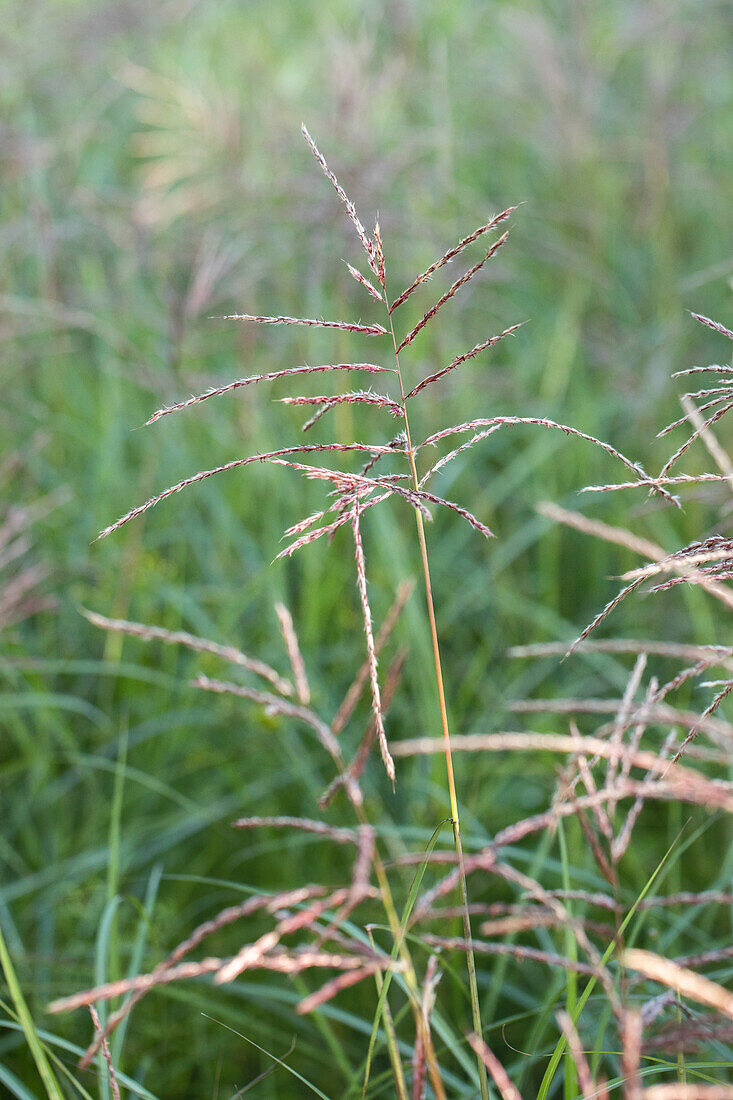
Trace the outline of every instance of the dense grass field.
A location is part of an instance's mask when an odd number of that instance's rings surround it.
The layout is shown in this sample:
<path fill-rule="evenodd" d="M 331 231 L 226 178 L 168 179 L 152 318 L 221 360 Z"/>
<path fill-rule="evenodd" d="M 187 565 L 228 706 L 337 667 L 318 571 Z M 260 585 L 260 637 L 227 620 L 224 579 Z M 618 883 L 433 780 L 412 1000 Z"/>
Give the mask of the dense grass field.
<path fill-rule="evenodd" d="M 11 963 L 0 998 L 0 1094 L 22 1098 L 46 1096 L 14 995 L 14 973 L 63 1096 L 112 1096 L 103 1062 L 77 1071 L 76 1060 L 94 1033 L 86 1011 L 47 1015 L 49 1001 L 99 983 L 149 971 L 200 922 L 254 894 L 349 880 L 351 854 L 308 833 L 231 830 L 242 815 L 293 815 L 352 824 L 343 798 L 321 814 L 316 803 L 334 770 L 308 730 L 244 701 L 194 690 L 194 675 L 223 676 L 217 658 L 96 629 L 82 611 L 197 633 L 288 670 L 274 603 L 291 608 L 318 713 L 331 719 L 364 657 L 364 633 L 348 529 L 273 565 L 284 528 L 323 505 L 323 490 L 291 470 L 258 464 L 193 486 L 97 544 L 98 531 L 149 496 L 199 470 L 299 441 L 302 411 L 276 401 L 291 391 L 281 382 L 245 389 L 142 428 L 154 409 L 245 375 L 380 354 L 366 338 L 338 331 L 248 326 L 211 318 L 231 312 L 370 320 L 371 302 L 340 261 L 360 262 L 359 241 L 298 131 L 304 119 L 370 229 L 378 210 L 393 293 L 490 215 L 520 202 L 503 250 L 408 350 L 410 385 L 486 337 L 525 320 L 518 332 L 426 393 L 413 425 L 420 438 L 449 424 L 499 414 L 551 418 L 602 438 L 655 472 L 684 436 L 655 440 L 689 386 L 672 372 L 730 358 L 725 339 L 691 319 L 690 309 L 731 325 L 732 21 L 729 3 L 548 0 L 217 2 L 6 4 L 3 21 L 0 360 L 0 720 L 0 928 Z M 449 511 L 436 514 L 427 534 L 453 732 L 568 732 L 568 714 L 514 712 L 527 699 L 620 699 L 635 656 L 594 652 L 520 659 L 510 648 L 573 639 L 615 593 L 638 554 L 551 521 L 536 506 L 548 500 L 674 549 L 730 528 L 729 486 L 696 487 L 680 512 L 643 493 L 578 496 L 580 487 L 619 479 L 618 464 L 581 440 L 523 425 L 499 432 L 446 468 L 434 490 L 471 508 L 498 536 L 487 543 Z M 123 1095 L 166 1098 L 304 1097 L 309 1087 L 269 1056 L 275 1055 L 328 1097 L 358 1096 L 378 994 L 367 980 L 303 1017 L 293 1007 L 329 977 L 252 971 L 226 987 L 204 979 L 167 985 L 148 996 L 109 1040 Z M 404 677 L 387 719 L 392 740 L 440 733 L 411 509 L 396 497 L 363 518 L 371 606 L 379 625 L 404 578 L 417 583 L 384 657 L 408 650 Z M 485 1036 L 525 1098 L 537 1096 L 558 1039 L 557 1009 L 571 1008 L 586 980 L 512 954 L 478 960 Z M 661 865 L 652 893 L 731 889 L 730 818 L 672 801 L 647 805 L 622 863 L 617 898 L 627 913 Z M 551 805 L 561 760 L 535 750 L 455 757 L 465 850 L 474 853 L 502 828 Z M 394 793 L 375 754 L 362 782 L 400 907 L 415 871 L 399 858 L 425 849 L 436 824 L 449 815 L 441 756 L 399 760 Z M 728 610 L 683 585 L 665 593 L 629 596 L 596 636 L 730 645 Z M 450 1097 L 479 1096 L 462 955 L 445 950 L 435 1042 Z M 513 864 L 549 889 L 608 890 L 576 819 L 513 847 Z M 674 958 L 730 946 L 731 908 L 691 906 L 638 911 L 632 943 Z M 644 1084 L 669 1080 L 670 1068 L 693 1084 L 733 1080 L 730 1034 L 644 1055 Z M 578 1025 L 592 1064 L 621 1096 L 624 1072 L 604 997 L 593 991 Z M 317 439 L 391 438 L 384 411 L 341 406 L 327 415 Z M 493 939 L 571 955 L 579 949 L 566 929 L 538 928 Z M 268 927 L 260 917 L 218 932 L 202 954 L 231 954 Z M 517 890 L 491 877 L 470 879 L 472 902 L 515 903 Z M 455 276 L 440 272 L 399 322 L 411 327 Z M 368 1096 L 396 1096 L 385 1046 L 379 1046 Z M 413 1043 L 399 981 L 390 1001 L 406 1067 Z M 370 719 L 366 695 L 341 740 L 350 759 Z M 702 711 L 712 693 L 692 681 L 675 694 L 676 707 Z M 578 1087 L 564 1062 L 548 1092 L 571 1100 Z M 723 986 L 732 978 L 730 954 L 704 972 Z M 652 654 L 646 673 L 667 680 L 677 666 Z M 709 460 L 698 443 L 686 467 L 699 472 Z M 598 716 L 579 713 L 580 732 L 593 733 Z M 428 865 L 426 887 L 445 872 Z M 452 917 L 441 934 L 461 935 Z"/>

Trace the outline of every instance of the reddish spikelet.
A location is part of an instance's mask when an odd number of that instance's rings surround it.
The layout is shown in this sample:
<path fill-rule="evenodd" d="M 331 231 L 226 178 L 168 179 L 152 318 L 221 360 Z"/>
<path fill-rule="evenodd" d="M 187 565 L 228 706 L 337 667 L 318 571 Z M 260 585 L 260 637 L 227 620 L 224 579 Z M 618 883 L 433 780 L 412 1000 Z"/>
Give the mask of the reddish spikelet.
<path fill-rule="evenodd" d="M 216 972 L 214 980 L 217 985 L 227 984 L 248 969 L 267 965 L 269 953 L 280 941 L 282 937 L 303 928 L 312 926 L 325 910 L 341 903 L 347 895 L 347 890 L 336 890 L 324 899 L 313 902 L 308 909 L 287 916 L 278 923 L 277 927 L 261 936 L 253 943 L 245 944 L 235 956 L 229 960 Z M 297 962 L 297 971 L 305 969 L 301 957 Z M 355 965 L 363 965 L 363 959 L 354 960 Z"/>
<path fill-rule="evenodd" d="M 418 334 L 430 321 L 436 315 L 440 308 L 456 294 L 458 290 L 474 276 L 505 242 L 509 236 L 506 232 L 502 237 L 498 239 L 486 253 L 483 259 L 476 264 L 454 283 L 450 288 L 426 314 L 403 340 L 396 349 L 398 354 L 406 346 L 411 343 Z"/>
<path fill-rule="evenodd" d="M 346 261 L 345 262 L 352 277 L 366 289 L 374 299 L 382 303 L 384 302 L 382 294 L 374 287 L 372 283 L 363 276 L 359 271 Z"/>
<path fill-rule="evenodd" d="M 726 401 L 730 402 L 733 392 L 730 387 L 725 387 L 724 394 L 714 399 L 704 403 L 696 407 L 696 413 L 702 413 Z M 686 415 L 673 421 L 657 433 L 657 438 L 663 438 L 673 430 L 687 423 L 690 418 Z M 690 399 L 694 397 L 698 397 L 705 391 L 698 391 L 698 394 L 684 394 L 681 400 Z M 702 425 L 699 434 L 705 429 Z"/>
<path fill-rule="evenodd" d="M 376 733 L 376 726 L 373 717 L 366 730 L 356 755 L 345 772 L 335 778 L 319 799 L 319 807 L 323 809 L 328 806 L 339 789 L 347 784 L 350 779 L 354 783 L 358 783 L 368 758 Z M 399 651 L 397 655 L 388 667 L 381 696 L 383 713 L 386 714 L 401 680 L 407 658 L 407 651 L 403 649 Z"/>
<path fill-rule="evenodd" d="M 412 1064 L 412 1100 L 424 1100 L 426 1087 L 426 1076 L 427 1064 L 425 1046 L 425 1035 L 429 1033 L 430 1019 L 434 1005 L 436 989 L 441 976 L 438 971 L 438 956 L 431 953 L 426 969 L 421 1002 L 421 1009 L 424 1028 L 419 1028 L 416 1036 Z"/>
<path fill-rule="evenodd" d="M 498 335 L 494 336 L 483 342 L 478 344 L 469 351 L 454 358 L 449 365 L 437 372 L 421 380 L 406 396 L 406 400 L 414 396 L 428 386 L 437 381 L 463 363 L 473 358 L 488 348 L 492 347 L 505 337 L 513 333 L 526 322 L 521 322 L 508 328 Z"/>
<path fill-rule="evenodd" d="M 375 260 L 374 246 L 367 236 L 364 228 L 357 215 L 354 205 L 343 190 L 336 177 L 331 171 L 304 124 L 301 124 L 301 131 L 323 171 L 332 184 L 339 197 L 346 207 L 347 213 L 355 228 L 368 257 L 369 265 L 376 276 L 380 273 Z"/>
<path fill-rule="evenodd" d="M 521 1095 L 516 1087 L 511 1081 L 505 1069 L 482 1038 L 472 1033 L 468 1038 L 469 1043 L 474 1051 L 479 1055 L 490 1074 L 503 1100 L 522 1100 Z"/>
<path fill-rule="evenodd" d="M 510 207 L 498 214 L 488 222 L 460 241 L 457 245 L 450 249 L 419 276 L 415 280 L 406 290 L 402 292 L 392 304 L 390 313 L 396 309 L 425 281 L 431 277 L 433 273 L 454 258 L 467 246 L 484 234 L 494 228 L 509 217 L 516 207 Z"/>
<path fill-rule="evenodd" d="M 306 705 L 310 702 L 311 694 L 304 663 L 290 612 L 282 603 L 276 603 L 275 608 L 280 624 L 295 682 L 299 702 Z"/>
<path fill-rule="evenodd" d="M 385 453 L 394 453 L 394 448 L 382 445 L 346 444 L 335 443 L 333 444 L 306 444 L 251 456 L 233 461 L 211 469 L 202 471 L 175 484 L 129 512 L 99 533 L 94 541 L 102 539 L 167 498 L 187 487 L 214 475 L 245 466 L 255 462 L 263 462 L 275 459 L 280 456 L 287 455 L 320 452 L 347 452 L 354 451 L 372 454 Z"/>
<path fill-rule="evenodd" d="M 289 537 L 301 534 L 309 528 L 326 514 L 326 510 L 322 510 L 313 513 L 297 523 L 286 529 L 283 536 Z"/>
<path fill-rule="evenodd" d="M 596 628 L 623 600 L 628 595 L 638 587 L 642 583 L 645 578 L 641 577 L 622 589 L 613 599 L 608 602 L 605 606 L 573 642 L 564 656 L 569 657 L 577 648 Z"/>
<path fill-rule="evenodd" d="M 704 366 L 696 366 L 680 370 L 673 373 L 671 377 L 675 378 L 688 375 L 703 373 L 729 374 L 733 373 L 733 367 L 727 365 L 712 364 Z"/>
<path fill-rule="evenodd" d="M 733 340 L 733 332 L 721 324 L 703 315 L 692 312 L 692 316 L 700 323 Z"/>
<path fill-rule="evenodd" d="M 364 325 L 340 321 L 328 321 L 321 319 L 297 318 L 285 316 L 275 316 L 271 317 L 256 315 L 239 314 L 235 315 L 225 315 L 216 319 L 225 320 L 250 321 L 270 325 L 285 324 L 305 326 L 316 326 L 369 335 L 387 335 L 387 330 L 378 324 Z"/>
<path fill-rule="evenodd" d="M 404 410 L 402 406 L 387 397 L 372 391 L 356 391 L 332 395 L 317 395 L 313 396 L 305 395 L 290 396 L 279 399 L 283 403 L 296 406 L 309 405 L 321 405 L 331 407 L 342 404 L 367 404 L 388 409 L 394 418 L 404 418 Z"/>
<path fill-rule="evenodd" d="M 367 658 L 360 668 L 352 684 L 348 690 L 331 724 L 331 728 L 334 735 L 338 736 L 344 728 L 351 717 L 369 677 L 369 662 Z M 404 582 L 400 585 L 395 599 L 387 614 L 383 623 L 379 630 L 375 640 L 375 650 L 377 657 L 391 635 L 395 625 L 400 616 L 413 589 L 413 582 Z"/>
<path fill-rule="evenodd" d="M 362 609 L 372 691 L 373 711 L 378 743 L 387 774 L 394 786 L 395 778 L 394 763 L 388 747 L 382 716 L 382 708 L 377 670 L 377 659 L 372 626 L 372 619 L 367 590 L 365 562 L 359 522 L 359 505 L 355 501 L 352 513 L 352 527 L 354 539 L 357 580 Z"/>
<path fill-rule="evenodd" d="M 101 1045 L 104 1057 L 107 1064 L 109 1081 L 111 1092 L 114 1100 L 121 1100 L 120 1092 L 109 1048 L 105 1038 L 103 1036 L 101 1023 L 95 1007 L 90 1004 L 89 1009 L 95 1031 L 101 1038 Z"/>
<path fill-rule="evenodd" d="M 622 1048 L 621 1061 L 625 1082 L 624 1100 L 642 1100 L 643 1093 L 639 1075 L 642 1047 L 642 1018 L 640 1012 L 625 1009 L 622 1018 Z"/>
<path fill-rule="evenodd" d="M 287 546 L 276 555 L 275 561 L 285 557 L 289 557 L 299 549 L 316 541 L 325 535 L 332 536 L 336 530 L 351 522 L 350 512 L 346 511 L 332 523 L 305 533 Z M 388 499 L 391 493 L 384 493 L 363 502 L 360 507 L 362 512 L 371 507 L 379 504 Z"/>
<path fill-rule="evenodd" d="M 428 933 L 419 937 L 426 944 L 447 950 L 467 951 L 470 947 L 476 954 L 493 955 L 536 961 L 555 969 L 568 970 L 581 974 L 597 976 L 597 969 L 589 964 L 577 961 L 558 954 L 520 945 L 471 940 L 455 937 L 444 937 Z"/>
<path fill-rule="evenodd" d="M 377 264 L 377 271 L 379 282 L 384 290 L 385 285 L 385 262 L 383 246 L 381 238 L 379 222 L 375 222 L 374 236 Z"/>
<path fill-rule="evenodd" d="M 220 396 L 240 388 L 266 381 L 271 381 L 286 377 L 333 371 L 360 371 L 368 373 L 378 373 L 391 372 L 393 368 L 386 368 L 375 364 L 363 363 L 333 364 L 311 366 L 306 365 L 253 376 L 237 380 L 220 387 L 213 387 L 201 394 L 193 396 L 182 402 L 159 409 L 146 421 L 146 427 L 167 415 L 200 403 L 212 397 Z"/>
<path fill-rule="evenodd" d="M 409 489 L 395 483 L 386 475 L 378 479 L 367 478 L 362 475 L 349 474 L 276 458 L 271 461 L 302 471 L 307 477 L 331 481 L 346 492 L 361 486 L 373 488 L 387 488 L 392 492 L 402 496 L 429 519 L 431 518 L 425 506 L 425 502 L 448 508 L 458 514 L 485 537 L 490 538 L 494 537 L 493 532 L 466 509 L 453 502 L 425 491 Z M 405 475 L 393 475 L 400 478 Z"/>

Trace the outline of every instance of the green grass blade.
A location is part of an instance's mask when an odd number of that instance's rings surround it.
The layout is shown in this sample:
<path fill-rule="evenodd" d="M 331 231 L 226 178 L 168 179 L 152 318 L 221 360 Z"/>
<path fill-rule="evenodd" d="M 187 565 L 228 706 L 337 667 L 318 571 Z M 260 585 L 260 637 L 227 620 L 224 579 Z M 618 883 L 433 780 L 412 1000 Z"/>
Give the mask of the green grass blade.
<path fill-rule="evenodd" d="M 554 1050 L 538 1091 L 537 1100 L 546 1100 L 551 1085 L 560 1062 L 566 1050 L 566 1040 L 564 1034 L 559 1040 Z M 679 835 L 662 858 L 624 919 L 619 929 L 619 934 L 623 933 L 635 914 L 639 905 L 651 888 L 678 842 Z M 591 977 L 578 1001 L 577 1006 L 572 1015 L 573 1024 L 576 1024 L 586 1003 L 595 987 L 597 978 Z M 602 957 L 603 966 L 610 959 L 616 948 L 615 939 L 607 948 Z"/>
<path fill-rule="evenodd" d="M 63 1094 L 53 1073 L 40 1040 L 23 994 L 0 927 L 0 961 L 12 1000 L 21 1026 L 49 1100 L 63 1100 Z"/>

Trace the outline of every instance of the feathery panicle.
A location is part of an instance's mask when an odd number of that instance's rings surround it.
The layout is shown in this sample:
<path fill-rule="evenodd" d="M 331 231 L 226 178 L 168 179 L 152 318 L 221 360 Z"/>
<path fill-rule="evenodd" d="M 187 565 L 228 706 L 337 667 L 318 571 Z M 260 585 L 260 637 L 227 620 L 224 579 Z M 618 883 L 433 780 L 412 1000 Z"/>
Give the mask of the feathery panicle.
<path fill-rule="evenodd" d="M 387 774 L 394 786 L 395 772 L 393 759 L 389 751 L 382 715 L 382 706 L 378 679 L 377 658 L 372 627 L 372 616 L 368 598 L 365 562 L 359 522 L 359 504 L 355 500 L 351 516 L 355 550 L 357 581 L 362 609 L 372 692 L 373 711 L 378 743 Z"/>
<path fill-rule="evenodd" d="M 105 630 L 122 633 L 139 638 L 144 641 L 159 640 L 169 644 L 178 644 L 197 652 L 208 653 L 252 672 L 271 683 L 283 695 L 293 695 L 293 685 L 268 665 L 258 659 L 250 657 L 233 647 L 221 645 L 212 641 L 195 636 L 183 631 L 170 631 L 163 628 L 129 621 L 109 618 L 88 610 L 82 609 L 84 615 L 91 624 Z"/>
<path fill-rule="evenodd" d="M 418 334 L 432 319 L 444 304 L 452 298 L 462 286 L 468 282 L 485 264 L 507 240 L 509 233 L 505 233 L 502 237 L 497 240 L 486 253 L 483 259 L 476 264 L 455 281 L 448 291 L 438 300 L 401 342 L 397 348 L 397 354 L 406 346 L 410 344 Z"/>
<path fill-rule="evenodd" d="M 291 665 L 299 702 L 305 705 L 309 705 L 311 694 L 305 667 L 290 611 L 284 604 L 277 602 L 275 607 Z"/>
<path fill-rule="evenodd" d="M 431 467 L 424 473 L 419 483 L 421 489 L 442 468 L 447 465 L 462 453 L 470 449 L 477 443 L 487 438 L 492 435 L 500 429 L 501 425 L 495 425 L 482 431 L 476 433 L 473 437 L 442 457 Z"/>
<path fill-rule="evenodd" d="M 521 322 L 511 326 L 498 335 L 478 344 L 469 351 L 454 358 L 449 365 L 437 372 L 421 380 L 406 396 L 406 400 L 414 396 L 428 386 L 437 381 L 463 363 L 473 358 L 486 349 L 492 347 L 505 337 L 513 333 L 527 322 Z"/>
<path fill-rule="evenodd" d="M 452 260 L 467 246 L 508 218 L 517 209 L 515 205 L 506 209 L 463 239 L 430 266 L 404 291 L 396 298 L 391 307 L 391 312 L 398 308 L 420 285 L 431 277 L 434 272 Z"/>
<path fill-rule="evenodd" d="M 427 519 L 431 518 L 426 506 L 427 503 L 445 507 L 459 515 L 486 538 L 494 538 L 493 532 L 470 512 L 454 502 L 425 491 L 408 488 L 395 483 L 391 476 L 400 477 L 404 475 L 384 475 L 380 478 L 373 479 L 360 475 L 324 469 L 274 457 L 273 462 L 301 471 L 308 477 L 318 479 L 331 481 L 346 492 L 361 487 L 389 489 L 390 493 L 395 493 L 403 497 Z"/>
<path fill-rule="evenodd" d="M 360 371 L 368 373 L 377 373 L 392 372 L 392 368 L 386 368 L 375 364 L 361 363 L 344 363 L 313 366 L 306 365 L 253 376 L 237 380 L 219 387 L 213 387 L 203 393 L 191 397 L 179 403 L 158 409 L 146 422 L 146 426 L 150 425 L 165 416 L 200 403 L 212 397 L 216 397 L 256 383 L 294 376 L 332 371 Z"/>
<path fill-rule="evenodd" d="M 172 495 L 211 476 L 258 462 L 269 461 L 283 455 L 323 452 L 349 452 L 353 451 L 371 454 L 394 453 L 394 448 L 382 445 L 369 445 L 354 443 L 348 444 L 335 443 L 331 444 L 306 444 L 258 454 L 235 460 L 217 467 L 199 472 L 177 483 L 151 498 L 143 504 L 133 509 L 99 533 L 94 541 L 102 539 Z"/>
<path fill-rule="evenodd" d="M 375 258 L 375 249 L 373 244 L 369 239 L 363 226 L 357 215 L 354 205 L 343 190 L 336 177 L 331 171 L 304 124 L 301 124 L 301 131 L 323 171 L 332 184 L 339 197 L 346 207 L 347 213 L 355 228 L 368 257 L 369 265 L 375 275 L 379 276 L 379 270 Z"/>
<path fill-rule="evenodd" d="M 346 261 L 344 261 L 352 277 L 365 288 L 372 297 L 376 300 L 383 303 L 384 301 L 382 294 L 374 287 L 372 283 L 368 280 L 354 267 Z"/>
<path fill-rule="evenodd" d="M 703 315 L 692 312 L 692 317 L 702 324 L 727 337 L 733 341 L 733 332 L 721 324 Z"/>
<path fill-rule="evenodd" d="M 279 399 L 281 403 L 297 406 L 308 405 L 322 405 L 328 408 L 341 404 L 367 404 L 387 409 L 394 418 L 404 418 L 404 410 L 401 405 L 382 395 L 369 390 L 367 391 L 356 391 L 331 395 L 303 395 L 289 396 Z"/>
<path fill-rule="evenodd" d="M 723 474 L 702 473 L 697 475 L 679 475 L 653 478 L 655 487 L 670 485 L 689 485 L 721 482 L 730 480 Z M 585 486 L 578 491 L 582 493 L 605 493 L 644 487 L 646 483 L 640 480 L 620 483 L 611 483 L 600 485 Z"/>
<path fill-rule="evenodd" d="M 224 315 L 216 319 L 223 320 L 250 321 L 270 325 L 286 324 L 293 325 L 322 327 L 369 335 L 387 335 L 387 330 L 378 324 L 365 325 L 340 321 L 327 321 L 322 319 L 296 318 L 285 316 L 265 316 L 240 314 Z"/>

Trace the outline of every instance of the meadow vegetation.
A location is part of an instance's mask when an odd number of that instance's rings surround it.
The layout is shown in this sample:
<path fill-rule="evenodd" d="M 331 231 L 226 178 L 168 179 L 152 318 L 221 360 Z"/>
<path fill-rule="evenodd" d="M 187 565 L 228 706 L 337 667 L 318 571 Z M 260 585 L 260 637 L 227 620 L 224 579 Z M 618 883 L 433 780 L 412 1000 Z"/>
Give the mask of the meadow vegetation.
<path fill-rule="evenodd" d="M 618 1095 L 691 1099 L 732 1080 L 730 787 L 729 510 L 730 305 L 731 31 L 726 4 L 671 3 L 319 4 L 138 5 L 47 4 L 7 19 L 4 58 L 2 384 L 0 480 L 1 864 L 0 1086 L 11 1096 L 280 1097 L 362 1095 L 371 1033 L 375 1033 L 367 1096 L 478 1096 L 489 1087 L 508 1097 Z M 489 338 L 527 323 L 414 395 L 408 428 L 417 441 L 458 423 L 490 434 L 439 469 L 430 487 L 378 477 L 405 473 L 404 397 L 391 374 L 332 372 L 273 378 L 162 416 L 189 396 L 301 365 L 367 363 L 395 368 L 390 339 L 353 328 L 387 326 L 391 315 L 341 263 L 348 260 L 384 294 L 373 218 L 378 207 L 391 298 L 479 224 L 514 205 L 510 237 L 423 329 L 421 318 L 502 236 L 504 220 L 441 267 L 398 307 L 407 391 Z M 334 534 L 273 562 L 294 523 L 330 505 L 321 480 L 265 462 L 207 477 L 91 544 L 117 517 L 196 472 L 310 441 L 380 443 L 389 453 L 365 473 L 361 455 L 342 468 Z M 447 819 L 456 817 L 442 754 L 434 659 L 413 516 L 425 522 L 452 744 L 477 976 L 473 1008 L 466 968 L 466 917 Z M 49 1016 L 48 1004 L 83 990 L 153 974 L 181 943 L 193 968 L 147 994 L 113 1031 L 88 1070 L 76 1065 L 123 1000 L 99 1000 L 97 1025 L 84 1010 Z M 363 240 L 297 132 L 303 116 L 366 226 Z M 352 328 L 211 320 L 211 317 L 344 319 Z M 625 585 L 629 590 L 566 661 L 564 652 Z M 490 540 L 420 491 L 463 505 Z M 359 767 L 325 805 L 318 800 L 354 758 Z M 421 472 L 471 435 L 433 447 Z M 624 482 L 637 487 L 578 495 L 580 488 Z M 280 962 L 257 970 L 242 945 Z M 327 454 L 280 456 L 332 468 Z M 366 660 L 365 642 L 380 649 L 378 675 Z M 315 409 L 326 413 L 304 438 L 300 427 Z M 359 669 L 361 693 L 342 703 Z M 670 376 L 712 362 L 712 373 Z"/>

